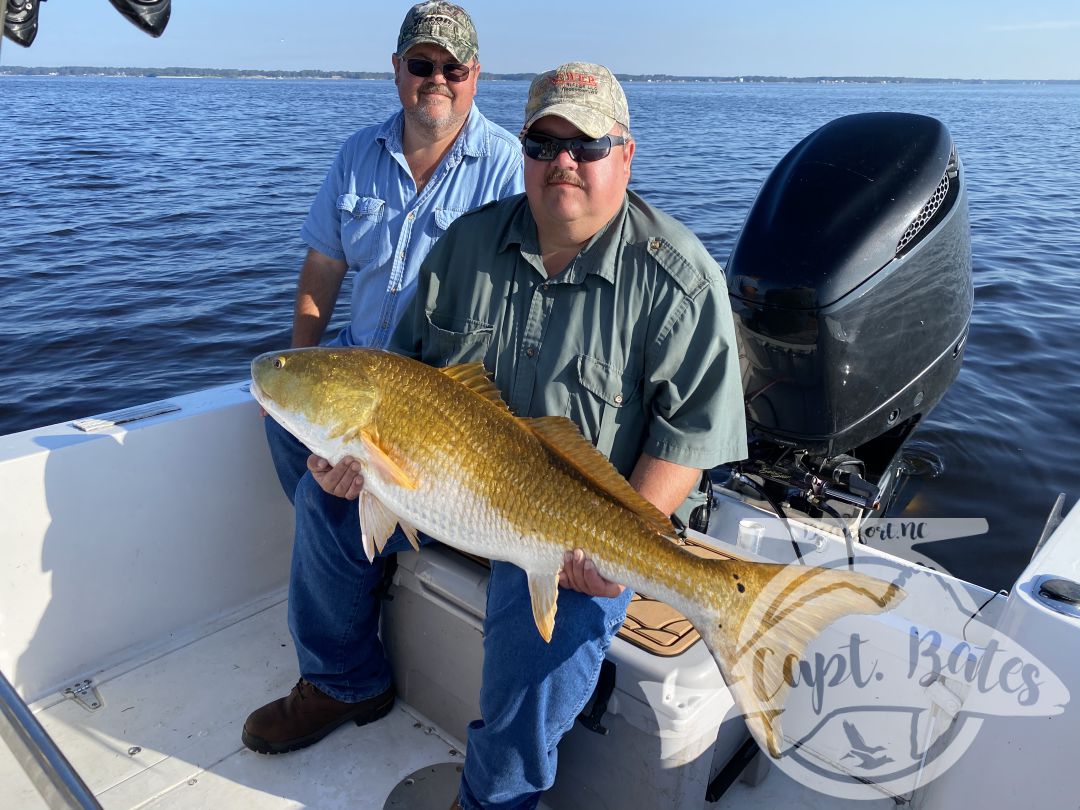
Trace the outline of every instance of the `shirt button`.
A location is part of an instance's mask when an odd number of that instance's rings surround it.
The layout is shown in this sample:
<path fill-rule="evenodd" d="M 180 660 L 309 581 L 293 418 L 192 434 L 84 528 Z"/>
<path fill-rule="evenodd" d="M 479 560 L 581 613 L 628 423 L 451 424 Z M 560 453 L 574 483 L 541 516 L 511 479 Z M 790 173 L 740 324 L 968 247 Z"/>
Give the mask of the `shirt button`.
<path fill-rule="evenodd" d="M 531 346 L 526 349 L 526 355 L 531 358 L 536 355 L 536 348 Z"/>
<path fill-rule="evenodd" d="M 387 321 L 382 321 L 380 325 L 382 329 L 387 329 L 389 326 L 389 322 Z"/>
<path fill-rule="evenodd" d="M 410 221 L 411 220 L 414 218 L 414 212 L 410 212 L 407 217 Z"/>
<path fill-rule="evenodd" d="M 621 405 L 623 401 L 623 397 L 621 394 L 617 394 L 614 398 L 614 403 L 618 405 Z"/>

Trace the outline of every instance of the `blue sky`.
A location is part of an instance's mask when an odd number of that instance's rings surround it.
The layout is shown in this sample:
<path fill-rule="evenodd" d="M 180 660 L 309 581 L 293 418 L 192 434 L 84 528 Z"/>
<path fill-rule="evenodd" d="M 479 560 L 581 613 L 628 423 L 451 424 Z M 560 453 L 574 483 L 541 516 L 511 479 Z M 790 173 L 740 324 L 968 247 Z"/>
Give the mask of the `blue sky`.
<path fill-rule="evenodd" d="M 597 60 L 618 72 L 687 75 L 900 75 L 922 77 L 1010 79 L 1080 79 L 1080 0 L 908 0 L 894 3 L 881 0 L 702 2 L 679 0 L 599 2 L 475 0 L 461 3 L 471 12 L 480 34 L 482 69 L 497 72 L 536 72 L 573 59 Z M 283 69 L 386 70 L 408 2 L 334 0 L 174 0 L 170 27 L 159 41 L 140 34 L 103 0 L 50 0 L 42 5 L 38 39 L 29 51 L 5 42 L 0 53 L 0 65 L 179 66 Z"/>

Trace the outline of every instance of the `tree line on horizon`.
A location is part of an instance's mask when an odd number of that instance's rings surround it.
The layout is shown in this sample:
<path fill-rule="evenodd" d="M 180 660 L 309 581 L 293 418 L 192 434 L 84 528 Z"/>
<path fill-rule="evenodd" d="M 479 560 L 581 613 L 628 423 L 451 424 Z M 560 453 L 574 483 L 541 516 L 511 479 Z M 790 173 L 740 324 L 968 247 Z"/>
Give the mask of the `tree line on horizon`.
<path fill-rule="evenodd" d="M 74 76 L 159 77 L 317 79 L 391 80 L 393 76 L 392 72 L 303 70 L 296 71 L 218 68 L 171 67 L 157 68 L 69 66 L 47 67 L 9 66 L 0 66 L 0 75 L 51 75 Z M 911 84 L 954 83 L 976 84 L 991 83 L 1028 84 L 1032 83 L 1065 84 L 1080 83 L 1080 79 L 1074 80 L 1040 80 L 966 79 L 882 76 L 819 76 L 797 77 L 767 75 L 717 76 L 681 76 L 669 74 L 615 74 L 620 82 L 719 83 L 907 83 Z M 499 73 L 483 72 L 480 79 L 503 81 L 530 81 L 537 73 Z"/>

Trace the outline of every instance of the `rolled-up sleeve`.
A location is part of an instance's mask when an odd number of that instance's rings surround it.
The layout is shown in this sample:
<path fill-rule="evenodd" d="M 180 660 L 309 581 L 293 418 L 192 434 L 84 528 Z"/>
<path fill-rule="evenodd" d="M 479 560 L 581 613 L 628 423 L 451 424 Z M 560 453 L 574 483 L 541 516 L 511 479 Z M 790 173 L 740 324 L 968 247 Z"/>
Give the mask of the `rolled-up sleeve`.
<path fill-rule="evenodd" d="M 746 457 L 747 449 L 743 399 L 738 353 L 730 306 L 721 272 L 716 267 L 708 285 L 695 295 L 686 295 L 679 303 L 656 339 L 649 357 L 644 385 L 649 411 L 647 433 L 642 451 L 657 458 L 690 467 L 705 469 Z"/>

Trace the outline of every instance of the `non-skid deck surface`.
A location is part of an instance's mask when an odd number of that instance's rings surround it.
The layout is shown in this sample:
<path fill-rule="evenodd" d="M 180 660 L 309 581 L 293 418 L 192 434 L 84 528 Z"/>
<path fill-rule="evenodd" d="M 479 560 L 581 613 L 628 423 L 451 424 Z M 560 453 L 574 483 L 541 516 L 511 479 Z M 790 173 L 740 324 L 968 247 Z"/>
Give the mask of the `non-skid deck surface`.
<path fill-rule="evenodd" d="M 296 680 L 296 659 L 286 625 L 285 604 L 281 603 L 182 648 L 99 684 L 105 707 L 92 713 L 68 699 L 39 712 L 40 721 L 107 810 L 134 808 L 309 808 L 382 810 L 385 798 L 401 779 L 426 765 L 463 759 L 459 745 L 399 704 L 384 720 L 361 728 L 349 723 L 318 745 L 285 755 L 265 756 L 252 753 L 239 742 L 243 722 L 250 710 L 288 692 Z M 9 754 L 0 757 L 0 794 L 5 796 L 2 807 L 33 808 L 44 806 Z"/>

